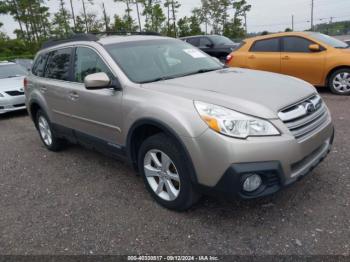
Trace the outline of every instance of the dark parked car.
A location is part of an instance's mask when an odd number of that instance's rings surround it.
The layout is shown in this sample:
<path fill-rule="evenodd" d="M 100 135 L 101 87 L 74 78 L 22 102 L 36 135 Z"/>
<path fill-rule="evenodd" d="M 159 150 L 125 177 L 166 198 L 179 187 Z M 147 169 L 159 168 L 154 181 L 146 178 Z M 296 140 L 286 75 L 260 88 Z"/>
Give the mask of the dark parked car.
<path fill-rule="evenodd" d="M 228 38 L 224 36 L 216 35 L 201 35 L 197 36 L 193 36 L 181 38 L 181 40 L 182 40 L 193 45 L 197 47 L 206 53 L 214 57 L 215 57 L 224 62 L 226 59 L 227 55 L 228 55 L 239 45 Z"/>

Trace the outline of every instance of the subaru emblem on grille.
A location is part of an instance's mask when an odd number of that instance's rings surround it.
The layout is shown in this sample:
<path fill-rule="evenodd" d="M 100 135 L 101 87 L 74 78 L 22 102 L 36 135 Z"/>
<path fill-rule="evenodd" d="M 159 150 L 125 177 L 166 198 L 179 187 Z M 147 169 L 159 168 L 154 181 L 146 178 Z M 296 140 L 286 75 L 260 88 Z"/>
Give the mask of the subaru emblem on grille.
<path fill-rule="evenodd" d="M 304 106 L 308 113 L 310 114 L 316 111 L 316 106 L 314 104 L 310 103 L 306 103 Z"/>

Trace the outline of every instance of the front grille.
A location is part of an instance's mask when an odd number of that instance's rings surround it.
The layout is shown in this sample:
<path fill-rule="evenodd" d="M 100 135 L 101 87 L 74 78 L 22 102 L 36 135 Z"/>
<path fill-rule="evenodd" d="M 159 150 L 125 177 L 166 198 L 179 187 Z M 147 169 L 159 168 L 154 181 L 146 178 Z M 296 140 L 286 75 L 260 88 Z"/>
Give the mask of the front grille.
<path fill-rule="evenodd" d="M 282 110 L 278 115 L 296 139 L 299 141 L 303 140 L 310 135 L 319 128 L 327 121 L 328 117 L 328 112 L 326 107 L 319 95 L 314 96 L 309 98 L 289 107 Z"/>
<path fill-rule="evenodd" d="M 6 91 L 5 93 L 11 96 L 17 96 L 24 95 L 24 92 L 15 90 L 13 91 Z"/>

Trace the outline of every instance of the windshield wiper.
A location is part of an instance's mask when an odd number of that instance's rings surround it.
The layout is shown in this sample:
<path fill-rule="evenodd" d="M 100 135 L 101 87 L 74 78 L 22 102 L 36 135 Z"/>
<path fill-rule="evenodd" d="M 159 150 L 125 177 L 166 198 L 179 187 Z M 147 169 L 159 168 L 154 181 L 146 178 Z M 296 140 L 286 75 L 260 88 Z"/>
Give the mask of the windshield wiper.
<path fill-rule="evenodd" d="M 141 82 L 139 83 L 142 84 L 157 82 L 171 79 L 178 77 L 176 76 L 164 76 L 162 77 L 154 78 L 154 79 Z"/>
<path fill-rule="evenodd" d="M 228 67 L 224 66 L 222 68 L 208 69 L 201 69 L 194 72 L 182 74 L 174 75 L 170 76 L 166 76 L 155 78 L 154 79 L 141 82 L 140 84 L 143 84 L 157 82 L 171 79 L 188 76 L 198 74 L 214 71 L 215 71 L 226 68 Z"/>

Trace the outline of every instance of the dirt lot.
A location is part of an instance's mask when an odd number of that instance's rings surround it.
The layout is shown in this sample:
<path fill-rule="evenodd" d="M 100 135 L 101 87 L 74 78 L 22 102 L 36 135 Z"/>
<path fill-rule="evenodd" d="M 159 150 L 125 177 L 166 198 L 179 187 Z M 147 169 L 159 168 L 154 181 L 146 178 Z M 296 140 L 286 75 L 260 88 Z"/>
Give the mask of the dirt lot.
<path fill-rule="evenodd" d="M 185 213 L 177 213 L 166 210 L 155 203 L 145 189 L 141 178 L 134 175 L 133 171 L 125 164 L 77 146 L 73 146 L 60 153 L 49 153 L 42 145 L 31 121 L 25 113 L 16 113 L 0 117 L 0 254 L 193 254 L 327 254 L 350 255 L 350 113 L 350 97 L 338 97 L 323 91 L 322 95 L 329 106 L 333 116 L 336 128 L 336 138 L 332 153 L 311 175 L 289 188 L 269 198 L 247 202 L 229 202 L 206 197 L 192 210 Z"/>

